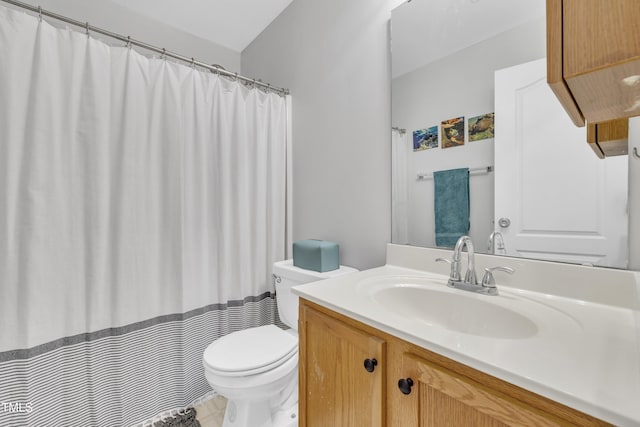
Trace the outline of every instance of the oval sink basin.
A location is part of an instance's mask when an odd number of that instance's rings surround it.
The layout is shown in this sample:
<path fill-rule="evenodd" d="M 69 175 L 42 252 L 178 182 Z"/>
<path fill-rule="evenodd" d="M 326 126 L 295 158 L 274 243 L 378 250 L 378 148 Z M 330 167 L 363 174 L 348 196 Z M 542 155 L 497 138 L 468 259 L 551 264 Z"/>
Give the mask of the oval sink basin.
<path fill-rule="evenodd" d="M 531 337 L 538 332 L 538 327 L 533 320 L 505 306 L 511 298 L 500 296 L 487 296 L 450 288 L 439 281 L 415 277 L 417 278 L 389 278 L 364 281 L 359 289 L 387 311 L 410 320 L 466 334 L 495 338 L 516 339 Z"/>

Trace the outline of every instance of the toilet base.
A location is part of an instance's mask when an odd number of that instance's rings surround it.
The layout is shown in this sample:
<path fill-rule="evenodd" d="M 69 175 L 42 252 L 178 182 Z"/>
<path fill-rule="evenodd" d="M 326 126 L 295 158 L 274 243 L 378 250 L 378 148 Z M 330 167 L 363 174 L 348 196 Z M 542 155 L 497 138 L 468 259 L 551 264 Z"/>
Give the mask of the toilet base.
<path fill-rule="evenodd" d="M 294 406 L 288 409 L 284 409 L 277 412 L 273 415 L 273 427 L 298 427 L 298 407 L 297 402 Z"/>
<path fill-rule="evenodd" d="M 272 427 L 271 414 L 268 401 L 229 400 L 227 404 L 222 427 Z"/>
<path fill-rule="evenodd" d="M 272 415 L 269 401 L 228 400 L 227 406 L 222 427 L 298 427 L 298 406 L 296 402 L 292 407 L 285 409 L 281 409 Z"/>

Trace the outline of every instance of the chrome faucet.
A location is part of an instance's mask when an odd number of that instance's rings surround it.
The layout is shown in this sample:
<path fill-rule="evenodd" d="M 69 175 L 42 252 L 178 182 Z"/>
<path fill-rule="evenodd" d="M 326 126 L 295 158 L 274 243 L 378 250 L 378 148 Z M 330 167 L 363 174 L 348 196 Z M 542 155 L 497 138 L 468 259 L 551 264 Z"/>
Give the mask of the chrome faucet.
<path fill-rule="evenodd" d="M 467 269 L 464 280 L 464 283 L 472 285 L 477 285 L 477 276 L 475 270 L 475 254 L 473 244 L 469 236 L 460 236 L 455 246 L 452 259 L 457 263 L 458 272 L 460 268 L 460 261 L 463 248 L 466 246 L 467 250 L 467 258 L 468 264 Z"/>
<path fill-rule="evenodd" d="M 490 235 L 488 241 L 488 254 L 496 254 L 496 250 L 501 251 L 499 252 L 503 253 L 505 249 L 503 234 L 499 231 L 493 231 Z"/>
<path fill-rule="evenodd" d="M 502 271 L 511 274 L 515 271 L 507 267 L 486 268 L 481 284 L 478 284 L 477 277 L 475 270 L 475 254 L 473 244 L 469 236 L 464 235 L 458 239 L 454 248 L 452 259 L 437 258 L 436 261 L 449 263 L 451 266 L 450 276 L 447 285 L 454 288 L 489 295 L 499 295 L 493 277 L 493 271 Z M 465 246 L 467 249 L 467 269 L 464 280 L 461 279 L 460 270 L 462 252 Z"/>

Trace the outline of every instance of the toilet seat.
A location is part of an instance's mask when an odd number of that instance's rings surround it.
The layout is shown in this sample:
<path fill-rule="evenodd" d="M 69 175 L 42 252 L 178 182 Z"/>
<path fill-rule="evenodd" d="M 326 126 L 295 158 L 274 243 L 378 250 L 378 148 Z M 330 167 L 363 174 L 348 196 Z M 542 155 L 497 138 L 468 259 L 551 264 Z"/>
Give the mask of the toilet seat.
<path fill-rule="evenodd" d="M 229 334 L 215 341 L 206 348 L 203 358 L 204 365 L 211 373 L 221 376 L 231 377 L 255 375 L 272 370 L 284 364 L 293 357 L 297 355 L 298 345 L 297 337 L 286 332 L 274 325 L 267 325 L 259 327 L 251 328 Z"/>

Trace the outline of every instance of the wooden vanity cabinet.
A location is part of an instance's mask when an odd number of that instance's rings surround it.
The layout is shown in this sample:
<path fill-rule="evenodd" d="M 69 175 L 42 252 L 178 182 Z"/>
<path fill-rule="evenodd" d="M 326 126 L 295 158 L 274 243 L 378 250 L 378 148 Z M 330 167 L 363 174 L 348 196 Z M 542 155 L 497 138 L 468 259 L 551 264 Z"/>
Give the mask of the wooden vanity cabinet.
<path fill-rule="evenodd" d="M 300 368 L 299 427 L 387 427 L 527 426 L 608 426 L 609 424 L 580 412 L 395 337 L 306 300 L 300 299 L 299 335 L 300 339 Z M 364 359 L 376 357 L 377 363 L 372 373 L 364 369 Z"/>
<path fill-rule="evenodd" d="M 640 32 L 637 27 L 640 20 L 640 3 L 636 0 L 547 0 L 547 81 L 574 123 L 581 127 L 588 123 L 598 123 L 640 115 Z"/>
<path fill-rule="evenodd" d="M 301 304 L 299 318 L 299 426 L 330 427 L 342 427 L 363 426 L 380 427 L 384 425 L 385 349 L 385 341 L 375 335 L 351 326 L 348 321 L 340 320 L 328 315 L 318 307 L 314 308 L 307 304 Z"/>
<path fill-rule="evenodd" d="M 540 411 L 516 399 L 420 357 L 408 353 L 402 356 L 404 371 L 413 385 L 409 394 L 404 397 L 406 409 L 401 423 L 393 424 L 407 427 L 416 426 L 507 426 L 511 425 L 530 426 L 554 426 L 571 424 L 551 414 Z"/>

